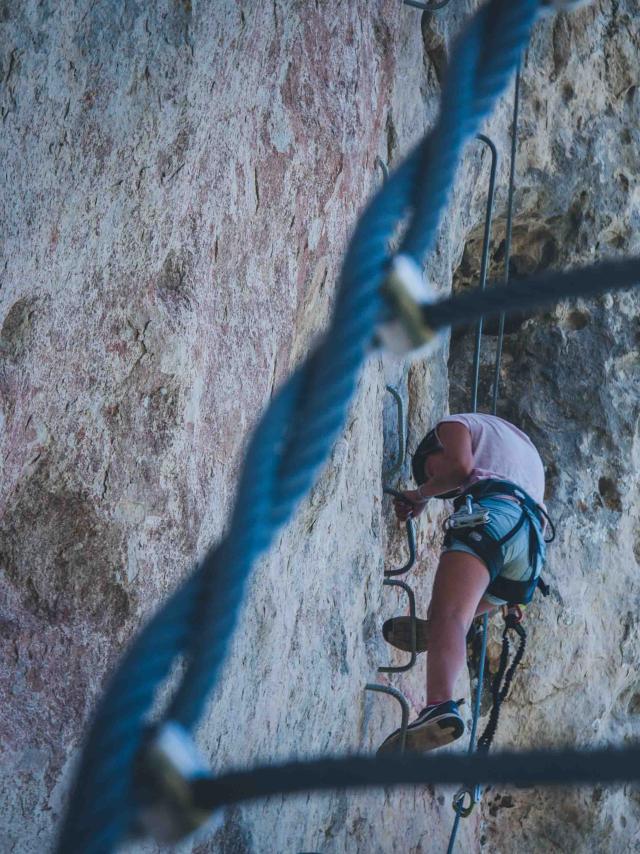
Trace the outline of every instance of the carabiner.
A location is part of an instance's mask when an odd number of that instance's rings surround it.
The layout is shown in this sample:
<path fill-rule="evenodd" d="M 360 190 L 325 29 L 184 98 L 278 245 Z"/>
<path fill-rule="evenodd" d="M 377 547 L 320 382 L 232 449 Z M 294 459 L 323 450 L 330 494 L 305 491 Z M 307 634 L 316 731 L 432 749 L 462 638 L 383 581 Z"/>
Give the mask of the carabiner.
<path fill-rule="evenodd" d="M 462 818 L 466 818 L 470 816 L 477 803 L 479 803 L 481 793 L 479 784 L 475 786 L 462 786 L 454 795 L 452 801 L 452 805 L 455 812 Z M 464 802 L 467 795 L 470 801 L 466 807 Z"/>

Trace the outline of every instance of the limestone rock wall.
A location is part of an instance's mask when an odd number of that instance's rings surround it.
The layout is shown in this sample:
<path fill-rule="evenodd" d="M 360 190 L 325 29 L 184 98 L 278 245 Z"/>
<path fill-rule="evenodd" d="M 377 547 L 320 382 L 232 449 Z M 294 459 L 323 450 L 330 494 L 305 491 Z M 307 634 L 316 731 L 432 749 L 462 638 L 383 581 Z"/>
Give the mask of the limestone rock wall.
<path fill-rule="evenodd" d="M 37 2 L 0 6 L 4 257 L 0 295 L 0 376 L 2 485 L 0 489 L 2 809 L 0 848 L 24 854 L 51 848 L 85 723 L 104 679 L 136 628 L 224 530 L 246 437 L 262 408 L 328 320 L 343 248 L 362 204 L 381 178 L 375 157 L 395 163 L 433 120 L 450 37 L 476 4 L 457 1 L 430 18 L 397 3 L 121 3 L 78 1 L 64 8 Z M 396 449 L 395 410 L 385 384 L 399 388 L 408 409 L 410 450 L 448 404 L 447 351 L 426 362 L 405 364 L 373 357 L 364 369 L 345 429 L 318 484 L 256 572 L 225 670 L 197 739 L 216 770 L 287 757 L 373 750 L 398 721 L 392 700 L 362 693 L 380 663 L 403 661 L 381 641 L 380 624 L 405 603 L 381 585 L 383 568 L 403 560 L 405 543 L 381 489 Z M 554 602 L 534 609 L 527 666 L 502 723 L 501 743 L 522 745 L 567 739 L 587 743 L 633 735 L 638 702 L 634 516 L 637 511 L 637 337 L 635 297 L 623 296 L 594 306 L 561 309 L 507 340 L 502 411 L 532 432 L 550 468 L 550 506 L 564 522 L 552 562 Z M 516 254 L 519 269 L 638 250 L 638 4 L 611 1 L 538 25 L 524 73 Z M 451 823 L 450 792 L 426 789 L 273 800 L 229 811 L 222 829 L 181 847 L 185 852 L 444 851 Z M 510 802 L 498 792 L 461 830 L 459 850 L 509 850 L 515 828 L 525 850 L 547 850 L 550 838 L 569 850 L 622 850 L 638 831 L 632 793 L 606 792 L 562 796 L 519 791 Z M 472 143 L 464 159 L 428 272 L 442 292 L 473 278 L 488 172 L 486 153 Z M 434 504 L 420 528 L 414 585 L 424 614 L 437 557 L 443 508 Z M 486 127 L 501 152 L 493 264 L 499 270 L 505 203 L 510 99 L 507 94 Z M 451 359 L 452 408 L 465 407 L 466 338 L 459 337 Z M 419 710 L 424 700 L 424 661 L 409 675 L 393 678 Z M 592 578 L 612 579 L 611 564 L 621 568 L 605 594 Z M 555 638 L 552 656 L 541 637 Z"/>

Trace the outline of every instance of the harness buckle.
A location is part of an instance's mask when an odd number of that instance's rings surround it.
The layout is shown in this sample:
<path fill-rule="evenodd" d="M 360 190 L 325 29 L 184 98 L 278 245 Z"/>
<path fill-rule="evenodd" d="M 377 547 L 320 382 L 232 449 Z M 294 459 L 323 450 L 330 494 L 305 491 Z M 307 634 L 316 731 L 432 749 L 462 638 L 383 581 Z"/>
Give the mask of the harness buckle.
<path fill-rule="evenodd" d="M 477 527 L 488 523 L 490 519 L 490 511 L 478 505 L 474 505 L 471 496 L 467 495 L 465 498 L 465 507 L 460 509 L 452 514 L 445 520 L 444 527 L 445 532 L 452 530 Z"/>

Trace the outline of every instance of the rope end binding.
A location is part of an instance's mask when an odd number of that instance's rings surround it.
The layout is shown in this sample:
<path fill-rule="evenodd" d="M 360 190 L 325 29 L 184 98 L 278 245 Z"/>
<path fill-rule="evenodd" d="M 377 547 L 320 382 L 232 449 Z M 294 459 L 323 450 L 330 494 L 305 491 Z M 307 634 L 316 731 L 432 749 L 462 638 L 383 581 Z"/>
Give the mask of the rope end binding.
<path fill-rule="evenodd" d="M 212 822 L 207 829 L 214 833 L 223 823 L 223 809 L 212 813 L 195 805 L 191 784 L 193 780 L 210 774 L 193 741 L 185 729 L 177 723 L 170 721 L 160 727 L 148 744 L 142 757 L 138 773 L 141 795 L 141 804 L 137 818 L 138 830 L 153 837 L 159 843 L 174 843 L 189 835 L 208 822 Z"/>
<path fill-rule="evenodd" d="M 405 355 L 411 352 L 417 355 L 428 355 L 436 349 L 441 339 L 441 335 L 426 324 L 423 315 L 423 307 L 435 303 L 435 295 L 425 278 L 420 268 L 410 256 L 401 254 L 392 259 L 390 270 L 382 287 L 382 292 L 391 310 L 391 316 L 379 325 L 377 332 L 385 348 L 398 355 Z"/>

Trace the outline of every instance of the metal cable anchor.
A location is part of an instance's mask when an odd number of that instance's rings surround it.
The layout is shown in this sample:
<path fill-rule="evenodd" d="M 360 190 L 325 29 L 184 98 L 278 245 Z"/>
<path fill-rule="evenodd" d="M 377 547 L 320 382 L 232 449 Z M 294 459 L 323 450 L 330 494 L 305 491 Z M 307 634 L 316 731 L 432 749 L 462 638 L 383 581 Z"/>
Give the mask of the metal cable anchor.
<path fill-rule="evenodd" d="M 212 812 L 196 805 L 192 784 L 195 779 L 208 776 L 210 772 L 187 731 L 177 723 L 170 721 L 161 726 L 149 743 L 141 759 L 137 774 L 141 804 L 138 819 L 139 829 L 152 836 L 160 843 L 174 843 L 191 834 L 205 823 L 212 821 L 212 830 L 217 829 L 223 823 L 223 809 Z"/>
<path fill-rule="evenodd" d="M 409 255 L 399 254 L 393 258 L 386 279 L 382 286 L 382 293 L 391 308 L 390 316 L 377 326 L 377 333 L 384 346 L 393 353 L 404 355 L 414 350 L 420 350 L 420 355 L 426 355 L 436 349 L 443 335 L 430 328 L 424 321 L 423 308 L 435 302 L 435 293 L 428 283 L 417 263 Z"/>

